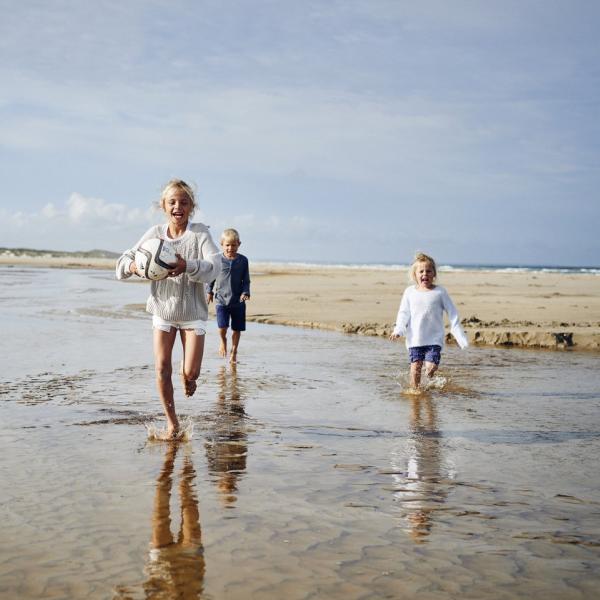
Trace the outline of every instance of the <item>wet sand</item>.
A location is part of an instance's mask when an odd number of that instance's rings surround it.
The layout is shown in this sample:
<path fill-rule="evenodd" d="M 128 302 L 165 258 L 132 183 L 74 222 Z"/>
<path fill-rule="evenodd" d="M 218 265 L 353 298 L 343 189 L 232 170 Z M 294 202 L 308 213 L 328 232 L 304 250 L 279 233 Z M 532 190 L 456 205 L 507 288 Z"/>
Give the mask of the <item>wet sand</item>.
<path fill-rule="evenodd" d="M 187 400 L 176 381 L 177 410 L 195 427 L 191 441 L 175 445 L 147 441 L 146 424 L 160 422 L 160 408 L 154 387 L 149 319 L 138 309 L 147 291 L 140 285 L 115 282 L 109 272 L 95 271 L 0 268 L 0 303 L 4 313 L 0 371 L 0 451 L 4 459 L 0 503 L 3 526 L 0 536 L 0 597 L 13 598 L 413 598 L 595 598 L 600 584 L 600 492 L 600 377 L 595 353 L 446 348 L 441 373 L 446 382 L 415 398 L 404 394 L 406 350 L 381 338 L 252 323 L 242 339 L 239 364 L 234 369 L 217 356 L 217 332 L 211 324 L 199 391 Z"/>
<path fill-rule="evenodd" d="M 456 304 L 471 343 L 478 346 L 560 349 L 567 348 L 598 352 L 600 348 L 600 275 L 583 273 L 571 274 L 541 272 L 455 271 L 440 273 L 439 283 L 447 288 Z M 248 305 L 248 318 L 255 322 L 306 327 L 365 335 L 387 337 L 393 327 L 401 295 L 407 284 L 406 270 L 318 268 L 306 268 L 284 265 L 253 263 L 252 268 L 252 298 Z M 114 261 L 103 259 L 69 259 L 62 257 L 0 257 L 0 264 L 27 265 L 78 268 L 114 269 Z"/>

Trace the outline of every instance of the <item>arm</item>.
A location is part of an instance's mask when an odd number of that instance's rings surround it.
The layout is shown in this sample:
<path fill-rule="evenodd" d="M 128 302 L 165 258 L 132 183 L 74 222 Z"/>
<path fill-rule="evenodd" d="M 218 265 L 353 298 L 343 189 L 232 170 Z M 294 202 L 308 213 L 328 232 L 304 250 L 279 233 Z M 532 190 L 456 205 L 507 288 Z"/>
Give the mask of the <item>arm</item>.
<path fill-rule="evenodd" d="M 451 299 L 446 290 L 444 289 L 442 296 L 442 300 L 444 309 L 447 312 L 450 323 L 451 332 L 461 349 L 468 347 L 468 339 L 461 325 L 457 309 Z"/>
<path fill-rule="evenodd" d="M 214 299 L 214 288 L 216 281 L 217 280 L 214 280 L 209 283 L 205 284 L 205 289 L 207 297 L 207 303 L 210 304 Z"/>
<path fill-rule="evenodd" d="M 399 309 L 397 314 L 396 321 L 393 332 L 390 336 L 390 339 L 395 339 L 401 336 L 405 336 L 410 319 L 410 304 L 408 296 L 410 287 L 404 291 L 401 301 Z"/>
<path fill-rule="evenodd" d="M 243 284 L 242 289 L 241 301 L 245 301 L 250 299 L 250 281 L 249 268 L 249 264 L 247 260 L 245 260 L 244 270 L 242 276 L 242 280 Z"/>
<path fill-rule="evenodd" d="M 134 273 L 137 274 L 137 270 L 135 267 L 135 252 L 144 241 L 153 237 L 157 237 L 156 228 L 152 226 L 131 249 L 127 250 L 117 259 L 116 268 L 116 276 L 118 280 L 124 280 L 130 278 Z"/>
<path fill-rule="evenodd" d="M 201 258 L 195 259 L 188 259 L 186 262 L 186 271 L 190 281 L 207 283 L 215 280 L 221 269 L 221 258 L 220 251 L 212 239 L 209 232 L 205 231 L 200 247 L 200 254 Z"/>

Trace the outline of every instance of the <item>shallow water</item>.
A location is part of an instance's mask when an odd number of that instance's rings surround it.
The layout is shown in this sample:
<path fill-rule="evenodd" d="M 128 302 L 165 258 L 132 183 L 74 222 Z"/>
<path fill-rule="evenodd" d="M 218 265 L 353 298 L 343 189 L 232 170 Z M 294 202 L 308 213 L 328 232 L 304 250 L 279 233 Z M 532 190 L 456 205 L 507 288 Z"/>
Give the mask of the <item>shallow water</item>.
<path fill-rule="evenodd" d="M 0 560 L 1 598 L 459 598 L 595 598 L 600 584 L 600 463 L 600 379 L 597 355 L 493 349 L 446 350 L 440 374 L 447 382 L 417 397 L 403 394 L 406 359 L 404 347 L 379 339 L 253 324 L 242 338 L 240 362 L 234 370 L 218 357 L 216 329 L 209 330 L 203 373 L 196 396 L 185 400 L 177 380 L 177 409 L 194 428 L 192 441 L 175 445 L 148 441 L 146 427 L 163 423 L 153 379 L 150 323 L 139 307 L 148 292 L 141 284 L 115 282 L 109 272 L 2 268 L 0 274 L 2 321 L 0 377 L 0 450 L 2 457 Z"/>

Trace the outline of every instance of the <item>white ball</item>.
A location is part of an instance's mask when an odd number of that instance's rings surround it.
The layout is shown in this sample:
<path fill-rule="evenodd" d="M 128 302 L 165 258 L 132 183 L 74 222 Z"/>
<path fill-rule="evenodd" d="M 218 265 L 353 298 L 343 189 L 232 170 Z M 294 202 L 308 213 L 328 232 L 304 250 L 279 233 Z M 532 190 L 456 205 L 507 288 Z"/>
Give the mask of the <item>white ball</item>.
<path fill-rule="evenodd" d="M 139 274 L 144 277 L 151 280 L 160 280 L 166 278 L 170 269 L 177 263 L 177 259 L 175 251 L 169 242 L 158 238 L 152 238 L 143 242 L 136 251 L 135 256 L 135 263 Z"/>

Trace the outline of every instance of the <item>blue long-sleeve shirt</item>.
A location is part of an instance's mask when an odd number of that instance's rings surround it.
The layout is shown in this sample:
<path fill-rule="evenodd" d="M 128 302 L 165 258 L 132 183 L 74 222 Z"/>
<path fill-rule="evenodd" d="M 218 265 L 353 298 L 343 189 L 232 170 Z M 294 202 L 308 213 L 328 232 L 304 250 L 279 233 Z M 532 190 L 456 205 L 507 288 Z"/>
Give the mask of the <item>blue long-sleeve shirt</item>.
<path fill-rule="evenodd" d="M 207 285 L 207 292 L 214 293 L 214 300 L 216 304 L 226 306 L 235 305 L 240 303 L 240 299 L 243 294 L 250 296 L 250 280 L 248 259 L 243 255 L 239 254 L 233 259 L 228 259 L 221 253 L 221 270 L 216 279 Z"/>

